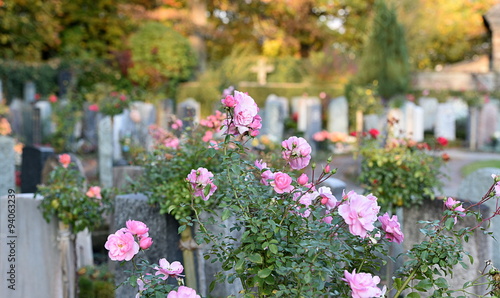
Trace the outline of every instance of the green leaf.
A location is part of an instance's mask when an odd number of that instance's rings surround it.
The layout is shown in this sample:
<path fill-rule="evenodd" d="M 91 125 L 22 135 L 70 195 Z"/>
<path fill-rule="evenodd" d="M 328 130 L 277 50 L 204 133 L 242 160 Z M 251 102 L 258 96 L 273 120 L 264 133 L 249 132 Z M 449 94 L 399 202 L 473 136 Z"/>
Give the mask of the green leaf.
<path fill-rule="evenodd" d="M 259 254 L 255 253 L 253 254 L 248 256 L 248 260 L 254 263 L 261 264 L 263 263 L 263 260 L 261 255 Z"/>
<path fill-rule="evenodd" d="M 414 288 L 420 291 L 426 291 L 430 289 L 433 285 L 433 283 L 428 279 L 423 279 L 425 280 L 421 280 Z"/>
<path fill-rule="evenodd" d="M 453 227 L 455 223 L 455 219 L 451 217 L 447 219 L 445 223 L 445 226 L 447 230 L 451 230 Z"/>
<path fill-rule="evenodd" d="M 230 216 L 231 214 L 231 210 L 229 209 L 225 209 L 222 214 L 221 220 L 223 221 L 227 220 Z"/>
<path fill-rule="evenodd" d="M 261 278 L 265 278 L 269 276 L 271 274 L 272 270 L 268 268 L 265 268 L 263 269 L 258 272 L 258 276 Z"/>
<path fill-rule="evenodd" d="M 269 247 L 269 251 L 270 249 L 271 253 L 276 254 L 278 253 L 278 249 L 277 245 L 273 244 L 270 244 Z"/>
<path fill-rule="evenodd" d="M 444 277 L 440 277 L 436 279 L 434 283 L 436 283 L 434 284 L 440 288 L 448 288 L 448 284 L 446 280 L 446 279 L 442 278 Z"/>
<path fill-rule="evenodd" d="M 178 229 L 178 234 L 180 234 L 186 229 L 187 225 L 180 225 Z"/>
<path fill-rule="evenodd" d="M 418 298 L 422 297 L 417 293 L 415 292 L 412 292 L 410 293 L 405 297 L 410 298 Z"/>

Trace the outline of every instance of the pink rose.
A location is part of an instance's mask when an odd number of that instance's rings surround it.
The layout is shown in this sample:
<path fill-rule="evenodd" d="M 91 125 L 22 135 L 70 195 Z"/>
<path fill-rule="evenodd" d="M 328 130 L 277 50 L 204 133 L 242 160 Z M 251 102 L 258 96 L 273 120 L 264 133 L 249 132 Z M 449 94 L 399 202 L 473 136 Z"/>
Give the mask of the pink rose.
<path fill-rule="evenodd" d="M 344 272 L 344 278 L 342 280 L 348 283 L 352 291 L 352 298 L 361 298 L 378 297 L 382 297 L 385 293 L 385 287 L 383 291 L 376 286 L 380 283 L 380 278 L 377 276 L 373 276 L 368 273 L 356 273 L 356 270 L 354 269 L 351 275 L 346 269 Z"/>
<path fill-rule="evenodd" d="M 195 290 L 185 286 L 181 286 L 176 290 L 178 291 L 172 291 L 168 293 L 167 298 L 200 298 L 200 295 L 197 294 Z"/>
<path fill-rule="evenodd" d="M 254 117 L 257 116 L 258 108 L 253 98 L 246 94 L 235 90 L 234 94 L 234 98 L 237 103 L 234 108 L 234 112 L 233 119 L 234 124 L 239 133 L 242 134 L 248 131 L 250 126 L 254 121 Z"/>
<path fill-rule="evenodd" d="M 236 104 L 236 101 L 232 95 L 228 95 L 223 99 L 222 98 L 221 103 L 225 106 L 229 108 L 233 108 Z"/>
<path fill-rule="evenodd" d="M 353 235 L 357 235 L 364 239 L 367 235 L 367 231 L 371 231 L 375 228 L 373 224 L 377 219 L 377 215 L 380 208 L 377 204 L 376 200 L 371 199 L 372 197 L 376 199 L 374 196 L 368 197 L 354 193 L 356 192 L 349 192 L 347 200 L 342 203 L 338 209 L 345 222 L 349 225 L 349 230 Z"/>
<path fill-rule="evenodd" d="M 266 170 L 261 174 L 261 178 L 260 182 L 264 185 L 269 185 L 268 180 L 273 180 L 274 178 L 274 172 L 273 174 L 270 170 Z"/>
<path fill-rule="evenodd" d="M 102 199 L 101 194 L 101 188 L 98 186 L 91 186 L 87 192 L 86 191 L 86 196 L 93 198 Z"/>
<path fill-rule="evenodd" d="M 207 130 L 202 138 L 202 141 L 207 142 L 211 141 L 213 138 L 213 132 L 209 130 Z"/>
<path fill-rule="evenodd" d="M 258 160 L 255 160 L 254 164 L 259 170 L 263 170 L 263 169 L 267 168 L 267 163 L 262 161 L 262 159 Z"/>
<path fill-rule="evenodd" d="M 131 233 L 131 234 L 136 235 L 142 238 L 143 237 L 147 237 L 148 235 L 149 227 L 148 229 L 147 225 L 140 221 L 132 220 L 128 220 L 126 223 L 127 230 Z"/>
<path fill-rule="evenodd" d="M 154 269 L 158 271 L 154 274 L 156 275 L 160 275 L 161 274 L 165 276 L 161 277 L 161 279 L 166 280 L 169 276 L 172 277 L 177 277 L 182 273 L 184 269 L 181 263 L 177 261 L 170 263 L 164 258 L 163 258 L 159 260 L 159 266 L 161 267 L 156 266 Z"/>
<path fill-rule="evenodd" d="M 388 213 L 386 212 L 383 216 L 379 216 L 378 219 L 381 223 L 382 224 L 382 228 L 386 233 L 385 238 L 386 238 L 391 242 L 395 242 L 400 244 L 402 243 L 404 239 L 404 235 L 401 230 L 400 224 L 398 221 L 398 216 L 394 215 L 390 218 Z"/>
<path fill-rule="evenodd" d="M 203 200 L 207 201 L 212 194 L 216 191 L 217 187 L 212 180 L 213 174 L 205 168 L 200 167 L 196 170 L 193 169 L 187 177 L 186 180 L 191 183 L 191 185 L 194 191 L 194 196 L 202 197 Z M 205 194 L 205 189 L 209 186 L 208 194 Z"/>
<path fill-rule="evenodd" d="M 65 168 L 69 167 L 68 166 L 71 162 L 71 158 L 69 154 L 63 154 L 59 155 L 59 161 L 62 165 Z"/>
<path fill-rule="evenodd" d="M 294 199 L 297 200 L 298 198 L 298 203 L 304 206 L 301 206 L 297 206 L 296 208 L 297 212 L 296 213 L 305 218 L 309 216 L 311 212 L 309 207 L 312 203 L 314 199 L 318 196 L 318 192 L 310 192 L 304 193 L 296 192 L 294 195 Z M 305 207 L 306 207 L 304 211 L 302 212 L 299 211 Z"/>
<path fill-rule="evenodd" d="M 58 99 L 57 96 L 52 94 L 53 95 L 50 95 L 48 99 L 49 99 L 49 102 L 54 103 L 56 103 Z"/>
<path fill-rule="evenodd" d="M 453 199 L 454 198 L 449 197 L 448 198 L 445 203 L 445 205 L 447 208 L 456 212 L 459 212 L 459 216 L 464 217 L 465 215 L 465 210 L 462 206 L 461 202 Z M 458 217 L 454 216 L 455 224 L 457 223 L 457 218 Z"/>
<path fill-rule="evenodd" d="M 291 184 L 292 183 L 292 179 L 288 174 L 280 172 L 276 172 L 274 175 L 274 179 L 271 183 L 271 186 L 273 186 L 275 191 L 280 194 L 283 193 L 287 192 L 287 193 L 291 192 L 294 188 Z"/>
<path fill-rule="evenodd" d="M 307 184 L 308 180 L 308 176 L 304 173 L 302 174 L 301 174 L 297 180 L 297 182 L 298 184 L 303 186 Z"/>
<path fill-rule="evenodd" d="M 337 206 L 337 201 L 335 197 L 332 193 L 330 188 L 328 187 L 321 187 L 318 189 L 319 195 L 321 198 L 321 204 L 325 205 L 329 210 Z"/>
<path fill-rule="evenodd" d="M 164 146 L 168 148 L 179 149 L 180 142 L 178 138 L 174 137 L 172 137 L 164 140 Z"/>
<path fill-rule="evenodd" d="M 182 120 L 178 119 L 173 122 L 175 123 L 172 123 L 171 128 L 175 130 L 177 130 L 183 127 L 183 125 Z"/>
<path fill-rule="evenodd" d="M 109 252 L 108 254 L 111 260 L 118 261 L 128 261 L 132 259 L 139 251 L 139 244 L 135 241 L 134 236 L 130 233 L 122 229 L 113 234 L 109 235 L 106 242 L 104 246 Z"/>
<path fill-rule="evenodd" d="M 497 181 L 494 187 L 495 191 L 495 195 L 500 196 L 500 180 L 498 183 Z"/>
<path fill-rule="evenodd" d="M 144 237 L 140 239 L 139 244 L 140 248 L 144 250 L 148 249 L 152 244 L 153 243 L 152 238 L 148 237 Z"/>
<path fill-rule="evenodd" d="M 293 136 L 288 139 L 282 142 L 282 156 L 289 164 L 292 169 L 299 170 L 304 168 L 308 165 L 311 158 L 311 153 L 312 149 L 305 139 L 298 137 Z"/>

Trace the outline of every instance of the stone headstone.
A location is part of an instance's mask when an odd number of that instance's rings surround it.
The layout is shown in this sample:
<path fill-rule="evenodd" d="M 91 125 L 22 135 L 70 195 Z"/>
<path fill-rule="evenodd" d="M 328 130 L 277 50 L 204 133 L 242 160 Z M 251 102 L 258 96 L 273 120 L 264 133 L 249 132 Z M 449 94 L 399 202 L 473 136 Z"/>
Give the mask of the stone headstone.
<path fill-rule="evenodd" d="M 124 111 L 123 113 L 113 116 L 112 121 L 112 142 L 113 160 L 113 164 L 120 163 L 123 161 L 122 146 L 121 148 L 120 140 L 126 131 L 125 127 L 127 119 L 126 114 L 127 111 Z"/>
<path fill-rule="evenodd" d="M 33 146 L 28 145 L 24 146 L 22 154 L 21 177 L 21 193 L 35 193 L 37 190 L 37 185 L 41 183 L 42 179 L 42 172 L 45 162 L 49 156 L 53 154 L 54 152 L 53 148 L 49 147 L 33 145 Z"/>
<path fill-rule="evenodd" d="M 363 116 L 363 127 L 365 131 L 368 131 L 372 129 L 376 129 L 380 131 L 381 127 L 380 126 L 381 118 L 379 115 L 375 114 L 368 114 Z"/>
<path fill-rule="evenodd" d="M 83 139 L 89 142 L 93 147 L 97 147 L 98 143 L 97 126 L 98 121 L 100 117 L 98 112 L 89 110 L 90 103 L 84 104 L 84 108 L 82 120 L 82 135 Z"/>
<path fill-rule="evenodd" d="M 491 238 L 478 230 L 469 238 L 469 243 L 463 243 L 464 247 L 464 251 L 469 252 L 474 259 L 474 264 L 470 263 L 469 259 L 465 255 L 463 261 L 470 267 L 466 270 L 459 264 L 455 265 L 453 269 L 453 276 L 445 276 L 451 289 L 458 289 L 462 288 L 464 283 L 481 277 L 481 272 L 485 265 L 484 261 L 491 258 L 489 243 L 491 243 Z M 404 252 L 411 249 L 413 245 L 429 239 L 425 237 L 420 230 L 424 227 L 419 221 L 430 221 L 442 219 L 444 207 L 443 200 L 436 199 L 427 201 L 422 205 L 403 209 L 403 216 L 398 215 L 405 238 L 402 244 Z M 459 217 L 458 222 L 455 229 L 458 230 L 464 227 L 473 227 L 477 225 L 475 218 L 471 216 Z M 471 291 L 477 294 L 482 294 L 486 293 L 484 286 L 471 288 Z M 478 211 L 485 215 L 488 213 L 488 208 L 477 208 L 473 209 Z M 422 297 L 430 297 L 430 292 L 429 295 L 424 294 Z"/>
<path fill-rule="evenodd" d="M 71 83 L 73 77 L 72 72 L 68 69 L 59 70 L 58 77 L 59 97 L 65 97 L 67 93 Z"/>
<path fill-rule="evenodd" d="M 322 106 L 320 100 L 314 97 L 302 103 L 302 107 L 299 113 L 299 124 L 303 125 L 304 129 L 304 137 L 308 142 L 311 146 L 313 150 L 316 150 L 316 143 L 313 138 L 314 134 L 322 130 Z"/>
<path fill-rule="evenodd" d="M 451 141 L 456 140 L 456 127 L 455 120 L 456 120 L 454 111 L 453 106 L 450 102 L 445 102 L 447 103 L 442 103 L 438 104 L 437 113 L 436 123 L 434 133 L 435 137 L 443 137 Z"/>
<path fill-rule="evenodd" d="M 97 132 L 98 130 L 98 154 L 99 172 L 100 182 L 101 186 L 106 187 L 112 187 L 113 183 L 113 131 L 111 118 L 108 116 L 101 119 L 98 123 Z"/>
<path fill-rule="evenodd" d="M 47 101 L 39 101 L 35 103 L 35 109 L 39 109 L 40 113 L 40 120 L 42 140 L 46 137 L 50 136 L 52 133 L 52 119 L 51 117 L 52 113 L 52 109 L 51 104 Z"/>
<path fill-rule="evenodd" d="M 24 129 L 23 120 L 23 113 L 22 111 L 23 101 L 17 98 L 13 100 L 9 106 L 9 112 L 11 127 L 13 134 L 17 135 L 19 136 L 23 134 L 23 127 Z"/>
<path fill-rule="evenodd" d="M 433 131 L 435 126 L 436 121 L 438 104 L 438 100 L 435 98 L 424 97 L 419 99 L 419 106 L 423 107 L 424 121 L 424 130 L 427 131 Z"/>
<path fill-rule="evenodd" d="M 26 81 L 24 85 L 24 90 L 23 94 L 24 98 L 24 101 L 28 103 L 31 103 L 35 101 L 36 90 L 36 86 L 34 82 L 32 81 Z"/>
<path fill-rule="evenodd" d="M 299 105 L 295 108 L 298 114 L 298 130 L 304 132 L 304 134 L 307 130 L 309 122 L 310 122 L 313 115 L 310 115 L 308 111 L 309 107 L 313 106 L 315 107 L 319 106 L 320 111 L 321 113 L 321 103 L 318 97 L 298 97 L 296 100 L 295 104 Z M 321 121 L 321 117 L 320 115 L 319 121 Z"/>
<path fill-rule="evenodd" d="M 8 194 L 9 189 L 15 190 L 15 155 L 14 148 L 15 142 L 13 138 L 5 136 L 0 136 L 0 192 L 0 197 Z"/>
<path fill-rule="evenodd" d="M 251 67 L 251 71 L 257 74 L 257 80 L 260 85 L 265 85 L 267 81 L 266 79 L 267 77 L 267 73 L 274 71 L 274 67 L 275 66 L 266 64 L 266 59 L 264 58 L 260 58 L 256 66 Z"/>
<path fill-rule="evenodd" d="M 265 110 L 264 116 L 262 122 L 262 128 L 263 134 L 267 135 L 271 141 L 276 142 L 281 142 L 283 138 L 284 126 L 284 122 L 287 117 L 289 112 L 288 105 L 288 100 L 283 97 L 279 97 L 273 94 L 268 96 L 266 101 Z"/>
<path fill-rule="evenodd" d="M 468 116 L 469 108 L 466 102 L 462 99 L 457 97 L 454 97 L 448 100 L 451 104 L 455 115 L 455 119 L 467 118 Z"/>
<path fill-rule="evenodd" d="M 482 168 L 470 174 L 462 180 L 457 193 L 461 195 L 460 200 L 467 201 L 478 202 L 487 192 L 493 183 L 492 174 L 500 175 L 500 168 Z M 493 262 L 494 265 L 498 268 L 500 261 L 500 215 L 498 215 L 491 220 L 491 225 L 489 230 L 492 231 L 495 238 L 491 243 L 491 256 L 489 257 Z M 492 198 L 484 204 L 489 208 L 490 216 L 498 207 L 496 198 Z"/>
<path fill-rule="evenodd" d="M 153 243 L 143 256 L 151 263 L 157 264 L 161 258 L 166 258 L 168 262 L 179 261 L 183 263 L 182 253 L 179 247 L 180 236 L 178 232 L 179 223 L 170 215 L 160 214 L 159 208 L 150 205 L 146 196 L 142 194 L 129 194 L 127 195 L 120 195 L 115 198 L 115 210 L 110 233 L 114 233 L 119 229 L 125 227 L 126 220 L 136 220 L 144 222 L 149 228 L 149 236 L 153 239 Z M 122 266 L 118 266 L 118 262 L 110 261 L 110 265 L 114 267 L 115 283 L 118 286 L 131 275 L 124 271 L 131 270 L 132 266 L 131 262 L 127 262 Z M 134 298 L 138 290 L 126 285 L 122 285 L 116 291 L 116 297 L 125 298 Z M 176 282 L 172 279 L 167 279 L 171 282 Z"/>
<path fill-rule="evenodd" d="M 478 148 L 481 149 L 486 145 L 491 142 L 491 138 L 495 133 L 497 129 L 498 118 L 499 116 L 498 106 L 492 102 L 484 104 L 480 111 L 479 120 L 477 131 L 478 139 Z"/>
<path fill-rule="evenodd" d="M 33 143 L 33 136 L 34 120 L 33 122 L 34 110 L 32 104 L 25 102 L 23 102 L 21 108 L 22 122 L 23 126 L 22 131 L 23 134 L 20 137 L 22 142 L 26 144 L 32 145 Z"/>
<path fill-rule="evenodd" d="M 349 123 L 348 118 L 348 104 L 347 99 L 343 96 L 331 100 L 328 106 L 328 121 L 327 128 L 329 132 L 339 132 L 347 135 L 349 132 L 348 127 Z"/>
<path fill-rule="evenodd" d="M 41 184 L 46 185 L 48 180 L 49 180 L 50 174 L 56 167 L 60 166 L 59 159 L 59 154 L 50 154 L 47 158 L 42 169 Z M 75 154 L 71 153 L 67 153 L 71 156 L 71 161 L 70 168 L 78 171 L 82 177 L 86 178 L 86 177 L 83 165 L 81 161 Z M 81 186 L 83 189 L 87 189 L 86 180 L 85 178 L 85 184 Z"/>
<path fill-rule="evenodd" d="M 73 248 L 67 232 L 59 229 L 58 221 L 54 218 L 49 224 L 44 219 L 38 207 L 42 198 L 41 196 L 34 197 L 33 194 L 19 194 L 11 193 L 10 196 L 0 196 L 0 247 L 0 269 L 2 273 L 2 278 L 0 290 L 0 297 L 20 298 L 36 296 L 42 298 L 72 298 L 76 296 L 71 294 L 71 289 L 75 288 L 75 280 L 76 268 L 93 264 L 90 233 L 86 232 L 78 233 L 76 239 L 76 262 L 71 252 Z M 9 210 L 15 210 L 15 228 L 8 227 Z M 23 274 L 30 271 L 36 268 L 37 274 L 36 278 L 26 279 Z M 6 279 L 10 277 L 14 278 L 15 291 L 7 287 L 12 283 Z M 36 242 L 36 254 L 41 257 L 33 257 L 33 246 Z M 14 251 L 15 261 L 6 257 Z M 13 276 L 7 273 L 14 267 Z"/>
<path fill-rule="evenodd" d="M 416 106 L 414 110 L 414 125 L 413 140 L 420 142 L 424 140 L 424 111 L 422 107 Z"/>
<path fill-rule="evenodd" d="M 188 98 L 188 99 L 178 104 L 177 109 L 177 117 L 183 121 L 184 127 L 189 127 L 199 122 L 201 115 L 201 106 L 199 102 L 192 98 Z"/>
<path fill-rule="evenodd" d="M 165 128 L 167 128 L 171 122 L 172 118 L 175 114 L 174 107 L 174 101 L 171 99 L 165 99 L 160 102 L 160 103 L 157 114 L 157 123 L 160 127 Z"/>

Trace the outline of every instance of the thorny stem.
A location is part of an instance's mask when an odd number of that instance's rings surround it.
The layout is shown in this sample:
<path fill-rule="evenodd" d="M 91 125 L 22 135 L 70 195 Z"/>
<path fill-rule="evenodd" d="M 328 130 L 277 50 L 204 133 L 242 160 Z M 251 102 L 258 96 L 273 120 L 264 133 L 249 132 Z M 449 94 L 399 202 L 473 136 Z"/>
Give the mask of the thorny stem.
<path fill-rule="evenodd" d="M 399 296 L 416 274 L 419 267 L 420 267 L 421 263 L 421 261 L 419 261 L 412 271 L 408 277 L 403 283 L 399 290 L 398 290 L 394 296 L 395 297 L 399 297 Z"/>

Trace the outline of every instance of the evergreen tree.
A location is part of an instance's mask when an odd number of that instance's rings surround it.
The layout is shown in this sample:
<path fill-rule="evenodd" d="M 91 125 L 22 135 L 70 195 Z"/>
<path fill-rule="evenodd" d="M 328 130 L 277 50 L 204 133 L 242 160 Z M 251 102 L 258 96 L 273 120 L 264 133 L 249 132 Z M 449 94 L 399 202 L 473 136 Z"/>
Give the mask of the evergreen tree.
<path fill-rule="evenodd" d="M 378 93 L 383 99 L 384 103 L 393 96 L 398 94 L 405 93 L 408 87 L 409 81 L 409 67 L 408 56 L 405 38 L 404 29 L 397 19 L 395 8 L 387 6 L 384 0 L 377 0 L 375 4 L 375 13 L 373 21 L 372 30 L 362 55 L 357 76 L 355 78 L 354 83 L 360 85 L 366 85 L 371 84 L 378 85 Z"/>

